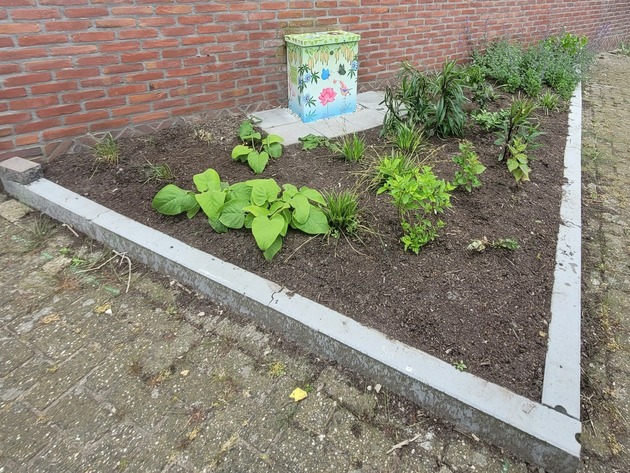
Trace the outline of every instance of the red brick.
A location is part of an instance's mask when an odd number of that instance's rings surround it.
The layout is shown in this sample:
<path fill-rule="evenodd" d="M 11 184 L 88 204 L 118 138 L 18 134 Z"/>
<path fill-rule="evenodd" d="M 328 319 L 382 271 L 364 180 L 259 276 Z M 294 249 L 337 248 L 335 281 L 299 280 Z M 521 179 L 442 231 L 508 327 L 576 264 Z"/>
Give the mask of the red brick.
<path fill-rule="evenodd" d="M 0 141 L 0 150 L 4 151 L 12 149 L 15 145 L 13 141 L 11 140 L 8 140 L 4 141 Z"/>
<path fill-rule="evenodd" d="M 147 92 L 147 86 L 143 84 L 135 84 L 133 85 L 127 85 L 120 87 L 114 87 L 110 88 L 108 92 L 110 97 L 122 96 L 136 93 Z"/>
<path fill-rule="evenodd" d="M 192 6 L 188 5 L 178 5 L 174 6 L 156 6 L 156 14 L 161 15 L 180 15 L 187 14 L 192 12 Z"/>
<path fill-rule="evenodd" d="M 136 27 L 136 20 L 133 18 L 106 18 L 102 19 L 97 19 L 95 22 L 95 26 L 98 28 L 111 28 L 132 27 Z"/>
<path fill-rule="evenodd" d="M 33 95 L 47 94 L 56 93 L 63 91 L 74 90 L 78 89 L 78 84 L 74 81 L 53 81 L 53 82 L 41 84 L 31 85 L 31 91 Z"/>
<path fill-rule="evenodd" d="M 110 31 L 94 31 L 92 32 L 87 32 L 77 33 L 72 35 L 72 40 L 76 42 L 104 42 L 111 41 L 115 39 L 115 33 Z"/>
<path fill-rule="evenodd" d="M 160 100 L 164 99 L 167 95 L 166 92 L 151 92 L 151 93 L 132 95 L 129 96 L 129 104 L 135 104 Z"/>
<path fill-rule="evenodd" d="M 45 8 L 39 7 L 35 9 L 13 9 L 11 12 L 11 18 L 14 20 L 32 20 L 41 19 L 60 18 L 61 16 L 59 9 L 53 8 Z"/>
<path fill-rule="evenodd" d="M 36 115 L 40 118 L 47 118 L 60 116 L 67 115 L 81 111 L 81 106 L 78 104 L 66 104 L 64 105 L 59 105 L 55 107 L 45 108 L 37 110 Z"/>
<path fill-rule="evenodd" d="M 162 35 L 165 36 L 180 36 L 191 35 L 195 34 L 195 29 L 191 26 L 178 26 L 174 27 L 165 27 L 161 29 Z"/>
<path fill-rule="evenodd" d="M 85 20 L 75 20 L 73 21 L 49 21 L 45 22 L 45 27 L 46 31 L 61 31 L 66 32 L 89 29 L 90 22 Z"/>
<path fill-rule="evenodd" d="M 140 63 L 128 63 L 124 64 L 119 64 L 108 66 L 103 68 L 103 74 L 118 74 L 143 71 L 145 67 Z"/>
<path fill-rule="evenodd" d="M 201 73 L 201 67 L 188 67 L 190 68 L 172 69 L 166 71 L 166 77 L 176 77 L 196 75 Z"/>
<path fill-rule="evenodd" d="M 99 55 L 97 56 L 85 56 L 77 58 L 76 61 L 77 66 L 87 66 L 108 65 L 117 63 L 119 60 L 119 56 L 109 55 Z"/>
<path fill-rule="evenodd" d="M 199 94 L 203 92 L 203 86 L 199 85 L 195 85 L 197 86 L 190 87 L 186 87 L 177 89 L 172 89 L 169 94 L 173 97 L 184 96 L 188 96 L 196 94 Z"/>
<path fill-rule="evenodd" d="M 210 25 L 197 25 L 197 34 L 204 34 L 221 33 L 228 32 L 230 29 L 228 25 L 208 24 Z"/>
<path fill-rule="evenodd" d="M 157 30 L 153 29 L 141 28 L 143 29 L 139 29 L 123 30 L 118 32 L 117 35 L 120 40 L 133 39 L 139 39 L 154 38 L 159 36 Z"/>
<path fill-rule="evenodd" d="M 94 45 L 67 45 L 69 46 L 53 47 L 50 48 L 50 55 L 60 55 L 77 56 L 77 55 L 94 53 L 98 51 L 98 47 Z"/>
<path fill-rule="evenodd" d="M 125 104 L 125 97 L 114 97 L 116 98 L 107 99 L 93 100 L 89 102 L 85 102 L 85 110 L 95 110 L 106 109 L 120 106 Z"/>
<path fill-rule="evenodd" d="M 30 6 L 35 6 L 36 4 L 36 0 L 0 0 L 0 7 L 9 7 Z"/>
<path fill-rule="evenodd" d="M 128 53 L 122 54 L 120 57 L 122 62 L 125 63 L 140 62 L 150 60 L 155 60 L 159 57 L 157 51 L 139 51 L 141 52 Z"/>
<path fill-rule="evenodd" d="M 15 44 L 12 38 L 10 37 L 0 37 L 0 48 L 12 48 L 16 45 Z"/>
<path fill-rule="evenodd" d="M 29 135 L 25 135 L 17 136 L 15 139 L 15 146 L 23 146 L 38 143 L 39 139 L 39 135 L 37 134 L 33 134 Z"/>
<path fill-rule="evenodd" d="M 66 17 L 71 18 L 91 18 L 103 16 L 108 16 L 107 8 L 103 7 L 83 7 L 79 8 L 66 8 L 65 13 Z M 84 1 L 80 3 L 85 3 Z"/>
<path fill-rule="evenodd" d="M 24 69 L 27 71 L 34 71 L 51 70 L 59 68 L 68 67 L 72 67 L 72 61 L 69 57 L 65 59 L 46 60 L 40 61 L 36 61 L 28 62 L 24 63 Z"/>
<path fill-rule="evenodd" d="M 99 77 L 81 80 L 80 83 L 81 87 L 87 88 L 96 87 L 106 87 L 113 84 L 120 84 L 123 80 L 122 76 L 102 76 Z"/>
<path fill-rule="evenodd" d="M 81 102 L 87 100 L 93 99 L 100 98 L 105 96 L 105 90 L 89 90 L 87 91 L 83 91 L 75 92 L 64 94 L 61 97 L 63 103 L 74 103 Z"/>
<path fill-rule="evenodd" d="M 71 126 L 54 129 L 48 129 L 43 131 L 42 136 L 44 140 L 52 140 L 60 138 L 75 137 L 87 133 L 88 129 L 86 125 L 74 125 L 76 126 Z"/>
<path fill-rule="evenodd" d="M 61 125 L 61 121 L 58 117 L 54 119 L 50 119 L 37 121 L 30 121 L 27 123 L 15 124 L 15 133 L 17 134 L 30 133 L 54 127 Z"/>
<path fill-rule="evenodd" d="M 185 46 L 191 45 L 208 44 L 214 44 L 217 40 L 217 36 L 199 35 L 195 35 L 193 36 L 185 37 L 181 38 L 182 45 Z"/>
<path fill-rule="evenodd" d="M 168 69 L 177 68 L 181 67 L 181 60 L 177 59 L 169 59 L 165 60 L 151 62 L 148 62 L 144 65 L 147 70 L 161 69 Z"/>
<path fill-rule="evenodd" d="M 4 64 L 0 64 L 0 75 L 6 75 L 18 73 L 22 71 L 22 70 L 19 64 L 10 64 L 6 63 Z"/>
<path fill-rule="evenodd" d="M 36 23 L 2 23 L 0 26 L 0 34 L 16 34 L 31 33 L 40 32 L 41 28 L 40 24 Z"/>
<path fill-rule="evenodd" d="M 130 121 L 129 117 L 124 117 L 122 118 L 114 119 L 110 119 L 106 121 L 94 123 L 89 124 L 89 131 L 93 133 L 94 132 L 117 129 L 129 125 Z"/>
<path fill-rule="evenodd" d="M 63 34 L 42 34 L 34 36 L 27 35 L 18 37 L 18 44 L 25 47 L 30 46 L 50 44 L 54 44 L 67 42 L 68 40 L 67 36 Z"/>
<path fill-rule="evenodd" d="M 175 38 L 171 38 L 167 39 L 163 39 L 147 40 L 142 42 L 142 49 L 159 49 L 172 47 L 179 46 L 179 40 Z"/>
<path fill-rule="evenodd" d="M 86 113 L 70 115 L 64 118 L 64 123 L 67 125 L 72 125 L 82 123 L 88 123 L 109 118 L 110 114 L 109 110 L 95 110 Z"/>
<path fill-rule="evenodd" d="M 153 109 L 156 110 L 171 109 L 175 107 L 180 107 L 186 104 L 186 100 L 180 97 L 175 99 L 163 100 L 159 102 L 153 104 Z"/>
<path fill-rule="evenodd" d="M 196 24 L 213 23 L 214 19 L 212 16 L 194 15 L 195 16 L 181 17 L 178 19 L 178 23 L 182 25 L 191 25 Z"/>
<path fill-rule="evenodd" d="M 178 48 L 174 49 L 165 49 L 161 52 L 164 59 L 177 57 L 196 56 L 198 51 L 197 48 Z"/>
<path fill-rule="evenodd" d="M 0 99 L 7 99 L 21 97 L 26 97 L 28 94 L 27 90 L 23 87 L 16 87 L 14 88 L 0 88 Z"/>
<path fill-rule="evenodd" d="M 26 85 L 40 82 L 44 82 L 52 80 L 52 75 L 49 73 L 39 72 L 41 73 L 24 74 L 17 76 L 13 76 L 8 78 L 4 80 L 4 87 L 8 87 Z"/>
<path fill-rule="evenodd" d="M 140 49 L 140 43 L 137 41 L 125 41 L 119 42 L 117 41 L 115 42 L 100 44 L 99 47 L 102 52 L 111 52 L 132 51 L 136 51 Z"/>
<path fill-rule="evenodd" d="M 164 77 L 164 73 L 161 71 L 151 71 L 149 72 L 141 72 L 127 75 L 125 79 L 127 83 L 128 82 L 144 82 L 148 81 L 159 80 Z"/>
<path fill-rule="evenodd" d="M 5 128 L 0 128 L 0 137 L 4 137 L 8 136 L 13 135 L 13 129 L 10 127 L 3 127 Z"/>
<path fill-rule="evenodd" d="M 112 7 L 111 12 L 112 10 L 112 15 L 116 16 L 133 15 L 153 15 L 153 6 L 122 6 L 120 7 Z"/>
<path fill-rule="evenodd" d="M 135 105 L 125 106 L 119 107 L 112 109 L 112 117 L 117 117 L 129 115 L 133 115 L 141 113 L 150 112 L 150 105 L 146 104 L 142 104 L 140 105 Z"/>
<path fill-rule="evenodd" d="M 13 124 L 21 123 L 27 121 L 31 118 L 31 112 L 21 112 L 15 113 L 14 111 L 9 113 L 0 113 L 0 125 Z"/>
<path fill-rule="evenodd" d="M 247 15 L 240 13 L 222 13 L 215 16 L 215 21 L 219 23 L 224 22 L 243 22 L 247 20 Z"/>
<path fill-rule="evenodd" d="M 156 26 L 159 27 L 166 26 L 170 26 L 175 24 L 175 20 L 171 17 L 149 17 L 145 18 L 139 18 L 138 23 L 139 27 L 152 27 Z"/>
<path fill-rule="evenodd" d="M 56 77 L 58 80 L 79 78 L 94 77 L 99 75 L 100 73 L 98 68 L 74 68 L 70 69 L 63 69 L 56 71 Z"/>
<path fill-rule="evenodd" d="M 60 101 L 56 95 L 48 95 L 50 96 L 45 96 L 30 98 L 26 98 L 22 99 L 14 100 L 10 102 L 10 106 L 12 110 L 23 110 L 36 109 L 56 104 Z"/>

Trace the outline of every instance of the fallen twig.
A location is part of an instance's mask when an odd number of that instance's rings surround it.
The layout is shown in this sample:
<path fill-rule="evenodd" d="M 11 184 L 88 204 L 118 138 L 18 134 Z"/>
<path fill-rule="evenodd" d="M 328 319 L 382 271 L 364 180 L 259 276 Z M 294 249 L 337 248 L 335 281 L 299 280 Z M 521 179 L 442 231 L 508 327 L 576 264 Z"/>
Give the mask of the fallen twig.
<path fill-rule="evenodd" d="M 396 450 L 408 445 L 413 442 L 417 440 L 421 435 L 422 434 L 418 434 L 411 439 L 407 439 L 395 445 L 386 452 L 386 454 L 389 454 Z"/>

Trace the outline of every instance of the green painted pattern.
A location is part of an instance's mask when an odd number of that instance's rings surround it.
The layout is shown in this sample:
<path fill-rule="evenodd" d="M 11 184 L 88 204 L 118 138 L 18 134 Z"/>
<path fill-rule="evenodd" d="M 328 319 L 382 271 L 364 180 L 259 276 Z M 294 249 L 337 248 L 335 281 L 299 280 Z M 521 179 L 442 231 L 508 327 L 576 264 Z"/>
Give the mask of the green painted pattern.
<path fill-rule="evenodd" d="M 285 35 L 285 41 L 289 44 L 294 44 L 300 46 L 316 46 L 328 44 L 335 44 L 353 42 L 357 42 L 361 39 L 359 34 L 341 31 L 330 31 L 328 32 L 306 33 Z"/>

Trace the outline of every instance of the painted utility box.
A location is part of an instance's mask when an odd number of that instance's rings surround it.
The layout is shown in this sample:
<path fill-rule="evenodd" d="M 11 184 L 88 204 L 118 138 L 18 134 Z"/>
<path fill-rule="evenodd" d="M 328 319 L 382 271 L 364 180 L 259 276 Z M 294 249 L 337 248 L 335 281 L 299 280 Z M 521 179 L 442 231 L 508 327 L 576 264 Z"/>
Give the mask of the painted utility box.
<path fill-rule="evenodd" d="M 358 63 L 358 43 L 361 35 L 342 31 L 324 32 L 286 35 L 289 100 L 289 109 L 298 114 L 305 123 L 349 113 L 356 111 L 356 106 Z"/>

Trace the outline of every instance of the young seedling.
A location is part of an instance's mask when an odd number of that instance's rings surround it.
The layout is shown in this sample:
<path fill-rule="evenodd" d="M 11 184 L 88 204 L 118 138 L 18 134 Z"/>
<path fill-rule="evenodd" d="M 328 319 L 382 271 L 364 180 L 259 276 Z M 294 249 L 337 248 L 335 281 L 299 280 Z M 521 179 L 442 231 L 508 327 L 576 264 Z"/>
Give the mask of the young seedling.
<path fill-rule="evenodd" d="M 232 151 L 232 159 L 243 162 L 247 162 L 256 175 L 263 172 L 270 158 L 279 158 L 282 154 L 282 144 L 284 140 L 281 136 L 271 134 L 262 139 L 261 133 L 255 131 L 251 121 L 247 120 L 242 122 L 239 128 L 239 137 L 243 143 L 235 147 Z"/>
<path fill-rule="evenodd" d="M 142 168 L 142 173 L 144 177 L 143 185 L 151 182 L 157 182 L 173 180 L 175 177 L 167 163 L 161 164 L 153 164 L 147 160 L 147 164 Z"/>
<path fill-rule="evenodd" d="M 342 235 L 352 236 L 356 234 L 360 226 L 359 205 L 358 196 L 356 192 L 347 190 L 335 190 L 323 195 L 327 205 L 324 209 L 330 228 L 330 235 L 338 239 Z"/>
<path fill-rule="evenodd" d="M 357 162 L 362 160 L 365 154 L 366 146 L 364 138 L 356 134 L 344 136 L 339 144 L 335 145 L 335 150 L 344 157 L 345 160 L 352 162 Z"/>
<path fill-rule="evenodd" d="M 317 148 L 317 147 L 324 146 L 330 149 L 333 146 L 327 138 L 323 136 L 313 135 L 315 134 L 311 134 L 298 138 L 302 145 L 302 151 L 308 151 Z"/>
<path fill-rule="evenodd" d="M 481 181 L 477 177 L 485 171 L 486 167 L 479 161 L 478 156 L 474 151 L 472 142 L 466 140 L 462 140 L 459 145 L 460 154 L 453 157 L 453 161 L 459 166 L 459 170 L 455 174 L 453 185 L 463 188 L 470 193 L 472 189 L 481 186 Z"/>

